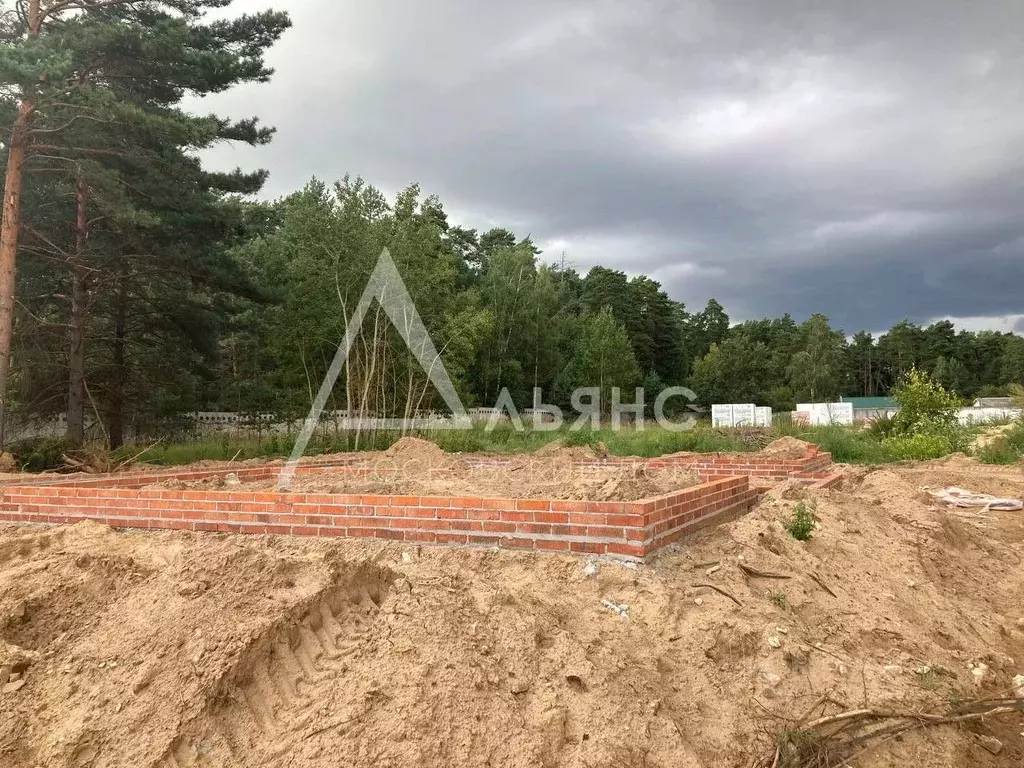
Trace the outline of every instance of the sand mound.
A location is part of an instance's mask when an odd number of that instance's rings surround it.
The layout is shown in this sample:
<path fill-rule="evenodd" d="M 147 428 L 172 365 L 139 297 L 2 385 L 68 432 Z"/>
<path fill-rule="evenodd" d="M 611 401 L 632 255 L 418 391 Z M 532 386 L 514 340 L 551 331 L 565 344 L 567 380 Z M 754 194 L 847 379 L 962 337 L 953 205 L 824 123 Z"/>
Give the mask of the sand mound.
<path fill-rule="evenodd" d="M 533 452 L 532 456 L 568 461 L 591 461 L 611 457 L 610 451 L 602 441 L 593 446 L 588 445 L 578 446 L 566 446 L 562 440 L 555 440 L 545 445 Z"/>
<path fill-rule="evenodd" d="M 374 465 L 381 468 L 404 469 L 420 468 L 433 469 L 449 468 L 458 465 L 458 459 L 446 452 L 430 441 L 414 437 L 408 436 L 400 439 L 374 459 Z"/>
<path fill-rule="evenodd" d="M 789 436 L 785 436 L 770 443 L 759 452 L 761 456 L 782 459 L 798 459 L 803 458 L 808 455 L 809 450 L 813 447 L 812 444 Z"/>

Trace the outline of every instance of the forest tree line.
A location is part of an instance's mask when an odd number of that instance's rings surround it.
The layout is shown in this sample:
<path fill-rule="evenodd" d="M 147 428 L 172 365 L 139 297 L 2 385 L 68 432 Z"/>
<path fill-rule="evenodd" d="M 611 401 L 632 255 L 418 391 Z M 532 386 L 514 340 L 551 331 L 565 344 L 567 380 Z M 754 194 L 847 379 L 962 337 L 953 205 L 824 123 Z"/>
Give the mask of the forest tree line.
<path fill-rule="evenodd" d="M 221 173 L 205 170 L 196 153 L 221 142 L 266 143 L 274 133 L 253 117 L 237 121 L 188 113 L 181 100 L 272 76 L 262 56 L 288 27 L 287 15 L 271 12 L 211 22 L 203 13 L 223 0 L 116 1 L 26 0 L 0 16 L 0 115 L 8 141 L 3 236 L 0 240 L 0 343 L 7 306 L 11 318 L 10 371 L 0 365 L 0 388 L 7 421 L 68 413 L 68 438 L 82 442 L 87 421 L 98 421 L 102 435 L 117 447 L 128 426 L 158 434 L 194 411 L 215 410 L 288 419 L 306 414 L 382 250 L 387 246 L 464 403 L 490 406 L 505 388 L 519 406 L 531 405 L 534 388 L 542 388 L 545 402 L 565 406 L 576 387 L 598 386 L 606 406 L 612 387 L 644 387 L 649 401 L 665 386 L 688 385 L 702 402 L 752 402 L 788 411 L 799 401 L 885 394 L 910 368 L 922 369 L 965 398 L 1002 392 L 1009 382 L 1024 382 L 1024 338 L 1010 333 L 957 331 L 947 320 L 923 327 L 902 321 L 877 338 L 863 331 L 848 337 L 819 313 L 798 324 L 789 316 L 734 324 L 714 298 L 698 309 L 671 299 L 655 279 L 598 266 L 582 273 L 508 229 L 476 231 L 449 221 L 441 201 L 412 185 L 391 199 L 358 177 L 330 184 L 316 180 L 280 201 L 258 202 L 265 171 Z M 378 307 L 364 321 L 328 408 L 357 413 L 406 416 L 441 406 L 427 375 Z"/>

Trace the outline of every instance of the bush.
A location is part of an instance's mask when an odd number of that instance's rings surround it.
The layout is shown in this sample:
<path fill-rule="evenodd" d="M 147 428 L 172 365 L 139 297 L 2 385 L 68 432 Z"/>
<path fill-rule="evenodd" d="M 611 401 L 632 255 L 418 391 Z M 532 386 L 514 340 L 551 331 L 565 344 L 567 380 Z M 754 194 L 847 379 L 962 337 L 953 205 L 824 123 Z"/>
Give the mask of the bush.
<path fill-rule="evenodd" d="M 927 373 L 912 369 L 893 390 L 892 398 L 901 408 L 892 421 L 896 434 L 925 434 L 946 436 L 952 444 L 959 429 L 958 412 L 961 406 L 959 398 L 934 381 Z"/>
<path fill-rule="evenodd" d="M 953 446 L 948 438 L 937 434 L 914 434 L 887 438 L 882 441 L 882 446 L 889 457 L 893 460 L 924 460 L 940 458 L 953 452 Z"/>
<path fill-rule="evenodd" d="M 794 515 L 786 524 L 787 529 L 794 538 L 800 541 L 806 541 L 811 538 L 815 523 L 815 517 L 812 510 L 808 510 L 807 505 L 803 502 L 799 502 L 794 509 Z"/>
<path fill-rule="evenodd" d="M 866 429 L 866 433 L 877 440 L 881 440 L 897 435 L 897 424 L 895 416 L 881 415 L 872 419 Z"/>

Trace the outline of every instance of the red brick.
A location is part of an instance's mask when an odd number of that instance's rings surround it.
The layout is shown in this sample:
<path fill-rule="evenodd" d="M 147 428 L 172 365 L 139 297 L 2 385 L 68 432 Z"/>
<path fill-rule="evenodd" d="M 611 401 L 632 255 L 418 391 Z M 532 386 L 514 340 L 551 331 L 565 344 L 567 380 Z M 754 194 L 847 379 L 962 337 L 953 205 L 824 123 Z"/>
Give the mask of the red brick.
<path fill-rule="evenodd" d="M 425 497 L 421 497 L 419 503 L 423 507 L 446 508 L 452 506 L 451 502 L 453 501 L 448 497 L 434 497 L 429 496 Z"/>
<path fill-rule="evenodd" d="M 587 501 L 568 501 L 552 500 L 550 503 L 550 507 L 552 511 L 568 512 L 587 512 Z"/>
<path fill-rule="evenodd" d="M 516 501 L 511 499 L 489 498 L 482 498 L 479 508 L 487 509 L 508 510 L 515 510 L 516 506 Z"/>
<path fill-rule="evenodd" d="M 549 540 L 539 539 L 534 543 L 537 549 L 549 551 L 569 551 L 569 541 Z"/>
<path fill-rule="evenodd" d="M 567 512 L 543 512 L 539 511 L 535 513 L 534 517 L 537 522 L 548 523 L 569 523 L 569 516 Z"/>
<path fill-rule="evenodd" d="M 521 523 L 516 526 L 516 531 L 520 533 L 532 534 L 549 535 L 552 533 L 550 524 Z"/>
<path fill-rule="evenodd" d="M 570 513 L 569 518 L 569 522 L 574 525 L 600 525 L 606 523 L 607 516 L 602 514 L 584 513 Z"/>
<path fill-rule="evenodd" d="M 466 520 L 472 512 L 472 510 L 456 508 L 439 508 L 441 509 L 431 510 L 440 519 L 462 520 Z"/>
<path fill-rule="evenodd" d="M 487 521 L 490 520 L 501 520 L 501 513 L 499 510 L 481 509 L 469 509 L 462 512 L 465 516 L 466 519 Z M 439 510 L 440 515 L 441 510 Z"/>
<path fill-rule="evenodd" d="M 516 510 L 523 510 L 546 511 L 550 510 L 550 501 L 533 499 L 521 499 L 516 501 Z"/>
<path fill-rule="evenodd" d="M 607 546 L 607 554 L 614 554 L 638 557 L 643 557 L 645 553 L 642 545 L 636 544 L 610 543 Z"/>
<path fill-rule="evenodd" d="M 510 522 L 488 521 L 483 521 L 482 526 L 483 530 L 486 531 L 500 533 L 514 533 L 516 530 L 516 524 Z"/>
<path fill-rule="evenodd" d="M 607 550 L 607 544 L 594 542 L 585 542 L 573 541 L 569 543 L 570 551 L 579 553 L 598 554 L 605 554 Z"/>
<path fill-rule="evenodd" d="M 503 521 L 518 522 L 532 522 L 534 518 L 534 514 L 532 512 L 518 511 L 501 511 L 501 518 Z"/>

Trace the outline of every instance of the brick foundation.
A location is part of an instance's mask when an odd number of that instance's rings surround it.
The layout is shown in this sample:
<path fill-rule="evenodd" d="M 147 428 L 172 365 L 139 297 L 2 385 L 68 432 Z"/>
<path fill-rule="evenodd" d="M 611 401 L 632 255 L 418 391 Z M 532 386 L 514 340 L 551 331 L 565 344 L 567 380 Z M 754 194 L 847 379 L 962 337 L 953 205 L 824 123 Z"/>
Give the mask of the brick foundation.
<path fill-rule="evenodd" d="M 164 471 L 37 481 L 4 488 L 0 508 L 0 521 L 19 523 L 70 524 L 90 519 L 116 528 L 161 529 L 257 534 L 374 538 L 409 542 L 485 546 L 613 555 L 641 559 L 693 532 L 728 517 L 748 512 L 764 488 L 751 485 L 751 477 L 794 478 L 826 488 L 839 478 L 824 471 L 830 464 L 830 454 L 816 452 L 803 459 L 786 461 L 693 454 L 677 454 L 647 461 L 615 458 L 592 462 L 604 464 L 693 467 L 704 481 L 701 485 L 633 502 L 606 502 L 435 496 L 359 495 L 232 490 L 172 490 L 142 487 L 168 480 L 197 480 L 228 474 L 226 469 Z M 326 462 L 305 462 L 296 469 L 298 474 L 366 472 L 363 459 L 357 456 Z M 280 473 L 280 465 L 231 469 L 243 481 L 271 480 Z M 500 459 L 480 462 L 500 464 Z"/>

